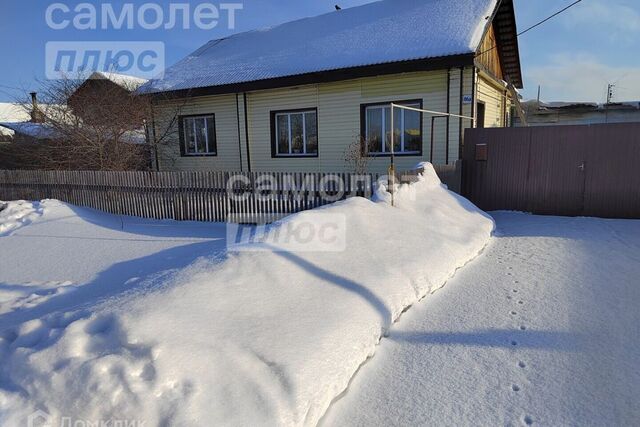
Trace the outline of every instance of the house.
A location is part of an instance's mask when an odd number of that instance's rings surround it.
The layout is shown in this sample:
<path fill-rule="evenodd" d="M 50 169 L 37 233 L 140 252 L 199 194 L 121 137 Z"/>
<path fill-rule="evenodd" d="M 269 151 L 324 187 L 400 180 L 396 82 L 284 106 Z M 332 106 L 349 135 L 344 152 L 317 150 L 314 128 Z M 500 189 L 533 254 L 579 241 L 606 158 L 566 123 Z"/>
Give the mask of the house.
<path fill-rule="evenodd" d="M 507 125 L 516 88 L 522 88 L 522 81 L 513 0 L 385 0 L 211 41 L 165 71 L 163 79 L 151 81 L 139 90 L 154 97 L 157 107 L 153 120 L 155 132 L 170 121 L 171 109 L 179 109 L 178 124 L 169 143 L 160 145 L 156 160 L 158 170 L 317 171 L 346 171 L 351 167 L 345 160 L 345 151 L 351 144 L 367 142 L 370 172 L 383 172 L 388 168 L 390 153 L 390 102 L 433 112 L 428 114 L 406 109 L 394 109 L 395 161 L 398 169 L 408 169 L 424 159 L 439 164 L 452 163 L 461 157 L 464 129 L 475 126 L 499 127 Z"/>
<path fill-rule="evenodd" d="M 31 94 L 32 100 L 30 108 L 22 108 L 30 119 L 20 121 L 0 122 L 0 127 L 13 131 L 12 144 L 5 144 L 2 153 L 3 167 L 9 169 L 53 169 L 62 168 L 123 170 L 136 169 L 149 170 L 151 163 L 150 150 L 147 144 L 146 121 L 148 114 L 148 99 L 133 94 L 146 80 L 118 74 L 95 72 L 83 81 L 63 80 L 49 84 L 45 89 L 52 97 L 61 102 L 46 105 L 38 103 L 36 92 Z"/>
<path fill-rule="evenodd" d="M 78 117 L 82 119 L 83 123 L 91 125 L 99 125 L 101 121 L 111 119 L 105 115 L 105 111 L 111 111 L 112 106 L 104 103 L 121 103 L 148 80 L 122 74 L 101 72 L 95 72 L 76 87 L 72 85 L 73 91 L 66 99 L 66 103 L 62 105 L 45 105 L 38 102 L 36 91 L 31 93 L 31 105 L 30 110 L 19 104 L 0 104 L 0 132 L 12 136 L 11 141 L 16 142 L 27 142 L 48 141 L 56 139 L 56 128 L 49 123 L 47 118 L 58 117 L 63 121 Z M 140 132 L 128 132 L 130 141 L 137 143 L 145 143 L 144 124 L 141 119 L 139 123 Z"/>
<path fill-rule="evenodd" d="M 105 112 L 111 112 L 117 110 L 117 105 L 126 103 L 131 94 L 135 92 L 138 88 L 147 82 L 147 80 L 132 76 L 109 72 L 94 72 L 80 85 L 73 92 L 68 98 L 66 103 L 75 116 L 81 117 L 86 123 L 93 124 L 98 124 L 103 120 L 108 120 L 111 118 L 105 116 Z M 143 122 L 138 123 L 143 128 Z"/>
<path fill-rule="evenodd" d="M 524 103 L 524 107 L 527 119 L 528 125 L 533 126 L 576 125 L 606 123 L 617 123 L 640 122 L 640 101 L 632 102 L 610 103 L 605 104 L 578 102 L 553 102 L 549 103 L 539 102 L 534 100 Z M 520 127 L 521 123 L 520 120 L 516 118 L 515 125 Z"/>

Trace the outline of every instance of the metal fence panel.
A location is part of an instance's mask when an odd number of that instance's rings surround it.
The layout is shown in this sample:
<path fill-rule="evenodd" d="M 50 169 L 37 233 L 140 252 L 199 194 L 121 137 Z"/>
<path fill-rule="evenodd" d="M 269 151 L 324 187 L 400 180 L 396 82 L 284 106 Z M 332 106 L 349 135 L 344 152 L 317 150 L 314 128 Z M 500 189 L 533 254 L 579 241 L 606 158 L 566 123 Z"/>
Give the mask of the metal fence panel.
<path fill-rule="evenodd" d="M 557 126 L 517 128 L 468 129 L 465 138 L 463 186 L 463 194 L 484 210 L 515 210 L 542 214 L 576 216 L 580 215 L 617 218 L 640 218 L 640 123 L 622 123 L 575 126 Z"/>

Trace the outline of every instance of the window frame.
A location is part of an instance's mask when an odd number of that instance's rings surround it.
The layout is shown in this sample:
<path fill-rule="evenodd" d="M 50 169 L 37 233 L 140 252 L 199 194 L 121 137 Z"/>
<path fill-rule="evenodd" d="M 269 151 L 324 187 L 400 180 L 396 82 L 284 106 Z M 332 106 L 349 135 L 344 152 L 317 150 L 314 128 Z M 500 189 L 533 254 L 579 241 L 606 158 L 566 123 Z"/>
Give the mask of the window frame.
<path fill-rule="evenodd" d="M 181 157 L 214 157 L 218 155 L 217 144 L 217 130 L 215 113 L 203 113 L 205 114 L 178 115 L 180 152 Z M 193 153 L 188 153 L 186 145 L 187 142 L 185 132 L 185 124 L 184 126 L 185 119 L 198 119 L 203 117 L 205 120 L 205 127 L 207 127 L 207 121 L 210 117 L 213 121 L 213 133 L 214 137 L 213 146 L 213 153 L 212 151 L 200 153 L 197 152 Z M 210 148 L 210 142 L 207 135 L 207 139 L 206 143 L 208 148 Z"/>
<path fill-rule="evenodd" d="M 310 108 L 289 109 L 283 110 L 274 110 L 270 111 L 271 139 L 271 152 L 272 158 L 316 158 L 319 156 L 320 148 L 318 109 L 317 107 L 312 107 Z M 290 153 L 286 154 L 278 153 L 277 119 L 278 115 L 284 115 L 299 114 L 303 112 L 303 131 L 306 137 L 304 113 L 314 113 L 316 116 L 316 128 L 317 148 L 315 153 Z M 306 151 L 307 142 L 306 140 L 302 142 L 304 148 Z M 291 147 L 291 139 L 289 143 Z"/>
<path fill-rule="evenodd" d="M 423 99 L 412 99 L 406 100 L 369 103 L 361 104 L 360 109 L 360 117 L 361 121 L 360 128 L 360 135 L 365 144 L 368 144 L 367 135 L 367 109 L 373 107 L 390 107 L 391 103 L 410 106 L 412 104 L 416 105 L 417 103 L 419 109 L 423 109 Z M 394 157 L 420 157 L 423 155 L 424 145 L 424 114 L 420 114 L 420 122 L 419 126 L 420 132 L 420 146 L 418 151 L 404 152 L 394 152 Z M 391 157 L 391 152 L 368 152 L 368 157 Z M 404 112 L 408 110 L 400 110 Z"/>

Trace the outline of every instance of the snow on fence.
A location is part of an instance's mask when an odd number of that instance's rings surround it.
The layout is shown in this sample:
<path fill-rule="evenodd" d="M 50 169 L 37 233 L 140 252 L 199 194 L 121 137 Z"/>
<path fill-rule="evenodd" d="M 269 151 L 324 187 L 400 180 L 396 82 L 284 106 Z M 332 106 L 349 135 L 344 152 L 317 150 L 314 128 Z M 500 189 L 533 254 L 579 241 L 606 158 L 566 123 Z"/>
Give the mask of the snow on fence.
<path fill-rule="evenodd" d="M 106 171 L 76 171 L 0 170 L 0 200 L 27 200 L 56 199 L 79 206 L 89 207 L 115 214 L 129 215 L 147 218 L 222 222 L 229 221 L 265 223 L 288 214 L 314 208 L 355 196 L 371 197 L 377 179 L 385 179 L 378 174 L 330 173 L 186 171 L 174 172 L 128 171 L 124 172 Z M 459 176 L 458 164 L 450 166 L 435 166 L 436 170 L 447 182 L 453 177 L 452 182 L 455 187 L 455 176 Z M 410 171 L 401 174 L 398 182 L 407 181 L 418 172 Z"/>

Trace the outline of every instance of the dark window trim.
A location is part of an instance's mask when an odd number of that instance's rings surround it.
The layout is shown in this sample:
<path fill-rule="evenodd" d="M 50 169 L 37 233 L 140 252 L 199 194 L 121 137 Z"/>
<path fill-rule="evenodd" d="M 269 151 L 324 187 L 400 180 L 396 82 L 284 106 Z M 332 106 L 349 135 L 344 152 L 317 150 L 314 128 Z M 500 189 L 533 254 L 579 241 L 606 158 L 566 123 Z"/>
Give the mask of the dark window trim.
<path fill-rule="evenodd" d="M 464 104 L 463 104 L 465 76 L 464 73 L 466 68 L 462 67 L 460 69 L 460 80 L 459 115 L 462 116 L 464 111 Z M 459 137 L 458 146 L 458 155 L 456 160 L 461 158 L 463 150 L 463 120 L 460 116 L 458 119 L 458 139 Z M 449 164 L 449 153 L 447 153 L 447 164 Z"/>
<path fill-rule="evenodd" d="M 446 107 L 446 129 L 445 152 L 445 164 L 448 164 L 448 160 L 450 143 L 450 131 L 451 119 L 450 112 L 451 105 L 450 107 L 451 101 L 451 74 L 452 70 L 450 67 L 447 71 L 447 84 Z M 433 158 L 429 160 L 433 163 Z M 431 143 L 433 144 L 433 140 Z"/>
<path fill-rule="evenodd" d="M 217 142 L 218 141 L 216 120 L 215 113 L 201 113 L 203 114 L 178 115 L 179 131 L 180 157 L 215 157 L 218 155 Z M 205 117 L 209 117 L 209 116 L 213 117 L 213 127 L 215 140 L 214 143 L 214 153 L 195 153 L 191 154 L 186 152 L 186 148 L 184 134 L 184 119 L 187 118 Z"/>
<path fill-rule="evenodd" d="M 271 141 L 271 158 L 315 158 L 319 157 L 320 145 L 319 131 L 318 108 L 316 107 L 312 107 L 308 108 L 287 109 L 281 110 L 271 110 L 270 113 Z M 318 146 L 316 153 L 308 154 L 277 154 L 277 145 L 276 125 L 275 118 L 277 114 L 292 113 L 311 112 L 313 111 L 316 115 Z"/>
<path fill-rule="evenodd" d="M 248 172 L 251 172 L 251 160 L 250 141 L 249 136 L 248 113 L 248 99 L 246 91 L 243 95 L 244 122 L 245 138 L 247 161 Z"/>
<path fill-rule="evenodd" d="M 236 94 L 235 99 L 236 97 L 236 109 L 237 129 L 238 147 L 238 151 L 240 163 L 240 170 L 242 173 L 243 169 L 243 166 L 241 136 L 240 120 L 239 105 L 239 94 Z"/>
<path fill-rule="evenodd" d="M 397 104 L 419 104 L 419 108 L 423 109 L 423 98 L 418 99 L 404 100 L 399 100 L 360 104 L 360 131 L 361 139 L 364 143 L 368 143 L 366 140 L 366 108 L 376 106 L 387 106 L 392 103 Z M 415 153 L 394 153 L 394 157 L 422 157 L 423 154 L 424 138 L 423 130 L 424 126 L 424 114 L 420 114 L 420 135 L 421 143 L 419 152 Z M 373 158 L 384 157 L 391 157 L 391 153 L 378 154 L 374 153 L 368 156 Z"/>

